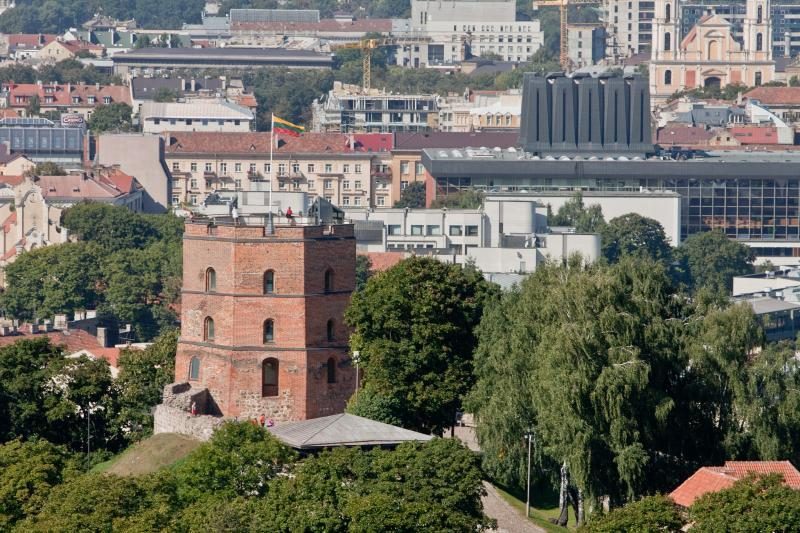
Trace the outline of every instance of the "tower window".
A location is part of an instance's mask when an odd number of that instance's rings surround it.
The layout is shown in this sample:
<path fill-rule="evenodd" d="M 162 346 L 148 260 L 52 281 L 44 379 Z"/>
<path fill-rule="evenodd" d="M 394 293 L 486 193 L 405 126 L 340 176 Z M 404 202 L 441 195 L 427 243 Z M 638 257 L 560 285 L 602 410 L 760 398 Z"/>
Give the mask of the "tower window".
<path fill-rule="evenodd" d="M 278 396 L 279 376 L 279 361 L 275 358 L 266 358 L 262 364 L 262 396 L 265 397 Z"/>
<path fill-rule="evenodd" d="M 274 293 L 275 283 L 275 274 L 273 270 L 269 270 L 264 273 L 263 282 L 263 294 L 270 294 Z"/>
<path fill-rule="evenodd" d="M 270 319 L 266 319 L 263 324 L 263 343 L 269 343 L 274 341 L 274 320 Z"/>
<path fill-rule="evenodd" d="M 327 383 L 331 384 L 336 383 L 336 359 L 332 357 L 327 360 Z"/>
<path fill-rule="evenodd" d="M 205 275 L 205 288 L 206 292 L 216 292 L 216 271 L 212 268 L 207 268 Z"/>
<path fill-rule="evenodd" d="M 199 380 L 200 366 L 200 361 L 198 357 L 193 357 L 190 361 L 189 370 L 189 374 L 188 379 L 191 381 L 195 381 Z"/>
<path fill-rule="evenodd" d="M 664 34 L 664 51 L 670 51 L 671 49 L 671 34 L 668 32 Z"/>
<path fill-rule="evenodd" d="M 760 24 L 763 22 L 763 6 L 759 5 L 757 8 L 757 23 Z"/>
<path fill-rule="evenodd" d="M 671 20 L 671 6 L 670 4 L 666 4 L 665 9 L 665 20 L 668 24 Z"/>
<path fill-rule="evenodd" d="M 762 83 L 762 73 L 760 72 L 756 72 L 755 75 L 755 86 L 760 86 Z"/>
<path fill-rule="evenodd" d="M 672 83 L 672 74 L 671 70 L 666 70 L 664 74 L 664 84 L 667 85 L 671 85 Z"/>
<path fill-rule="evenodd" d="M 329 319 L 327 323 L 327 340 L 332 342 L 335 338 L 334 329 L 335 324 L 333 319 Z"/>
<path fill-rule="evenodd" d="M 214 320 L 210 317 L 206 317 L 204 324 L 204 341 L 214 341 L 215 337 L 215 327 Z"/>
<path fill-rule="evenodd" d="M 763 49 L 763 35 L 762 33 L 758 33 L 756 37 L 756 51 L 762 51 Z"/>
<path fill-rule="evenodd" d="M 324 276 L 324 288 L 325 292 L 329 292 L 333 291 L 334 283 L 334 273 L 332 269 L 326 269 Z"/>

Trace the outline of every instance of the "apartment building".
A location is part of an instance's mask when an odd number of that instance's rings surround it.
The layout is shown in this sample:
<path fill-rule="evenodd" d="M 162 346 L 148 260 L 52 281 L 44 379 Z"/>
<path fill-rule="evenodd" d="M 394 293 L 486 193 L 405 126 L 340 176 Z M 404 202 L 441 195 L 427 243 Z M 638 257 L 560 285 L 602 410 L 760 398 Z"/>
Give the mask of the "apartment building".
<path fill-rule="evenodd" d="M 395 94 L 377 89 L 364 90 L 357 86 L 334 82 L 334 86 L 323 102 L 314 101 L 312 123 L 313 130 L 319 132 L 369 132 L 382 133 L 427 131 L 435 128 L 438 109 L 439 96 L 428 94 Z"/>
<path fill-rule="evenodd" d="M 207 132 L 247 132 L 255 128 L 255 114 L 248 108 L 222 100 L 198 98 L 184 102 L 165 103 L 149 101 L 142 104 L 139 113 L 143 133 L 160 133 L 168 131 Z"/>
<path fill-rule="evenodd" d="M 652 23 L 655 16 L 655 2 L 651 0 L 608 0 L 602 4 L 603 14 L 602 18 L 607 28 L 608 38 L 606 55 L 609 59 L 616 60 L 649 51 L 653 40 Z"/>
<path fill-rule="evenodd" d="M 399 46 L 396 53 L 397 65 L 411 67 L 431 67 L 454 64 L 469 58 L 470 55 L 497 55 L 506 61 L 525 62 L 543 45 L 544 34 L 538 21 L 516 21 L 516 2 L 512 0 L 458 0 L 443 2 L 436 0 L 411 0 L 411 18 L 402 32 L 418 39 L 417 43 Z"/>
<path fill-rule="evenodd" d="M 0 95 L 0 101 L 5 107 L 13 109 L 18 112 L 21 116 L 25 116 L 32 101 L 38 98 L 40 112 L 54 111 L 64 113 L 81 114 L 87 119 L 97 106 L 121 103 L 131 104 L 130 90 L 122 85 L 81 84 L 37 83 L 25 84 L 10 82 L 2 83 L 2 91 Z"/>
<path fill-rule="evenodd" d="M 588 23 L 584 24 L 570 24 L 568 27 L 568 56 L 573 66 L 577 68 L 581 68 L 594 65 L 605 57 L 606 32 L 602 24 L 597 24 Z"/>
<path fill-rule="evenodd" d="M 254 190 L 265 186 L 279 192 L 306 192 L 311 198 L 322 197 L 336 205 L 366 207 L 385 204 L 390 194 L 390 177 L 385 161 L 392 144 L 392 135 L 355 135 L 320 133 L 307 133 L 297 137 L 276 136 L 277 141 L 273 147 L 273 161 L 270 165 L 270 133 L 236 133 L 170 132 L 164 134 L 166 141 L 165 160 L 172 177 L 172 204 L 194 206 L 201 204 L 207 195 L 215 191 Z"/>
<path fill-rule="evenodd" d="M 518 89 L 506 91 L 481 91 L 469 92 L 463 96 L 443 98 L 439 101 L 439 116 L 438 130 L 449 132 L 467 132 L 487 130 L 518 130 L 520 125 L 522 95 Z"/>

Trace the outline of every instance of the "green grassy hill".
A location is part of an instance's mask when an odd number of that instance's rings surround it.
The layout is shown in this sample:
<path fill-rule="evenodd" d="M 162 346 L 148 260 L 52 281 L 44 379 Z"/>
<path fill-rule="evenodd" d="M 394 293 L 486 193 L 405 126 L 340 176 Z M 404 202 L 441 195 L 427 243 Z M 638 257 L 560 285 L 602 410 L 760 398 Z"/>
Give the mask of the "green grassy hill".
<path fill-rule="evenodd" d="M 95 466 L 91 471 L 96 472 L 105 472 L 123 476 L 133 476 L 151 473 L 180 460 L 202 444 L 201 442 L 186 436 L 172 433 L 165 433 L 156 435 L 135 444 L 120 454 L 110 460 Z"/>

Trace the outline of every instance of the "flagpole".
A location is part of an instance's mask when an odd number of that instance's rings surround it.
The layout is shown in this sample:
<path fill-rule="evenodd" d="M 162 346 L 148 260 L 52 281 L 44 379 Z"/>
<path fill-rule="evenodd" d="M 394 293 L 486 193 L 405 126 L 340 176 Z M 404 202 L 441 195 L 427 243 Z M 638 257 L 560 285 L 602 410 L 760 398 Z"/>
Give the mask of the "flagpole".
<path fill-rule="evenodd" d="M 268 198 L 269 206 L 269 232 L 274 234 L 273 215 L 272 192 L 274 182 L 274 164 L 273 160 L 274 138 L 274 113 L 271 114 L 270 159 L 269 194 Z"/>

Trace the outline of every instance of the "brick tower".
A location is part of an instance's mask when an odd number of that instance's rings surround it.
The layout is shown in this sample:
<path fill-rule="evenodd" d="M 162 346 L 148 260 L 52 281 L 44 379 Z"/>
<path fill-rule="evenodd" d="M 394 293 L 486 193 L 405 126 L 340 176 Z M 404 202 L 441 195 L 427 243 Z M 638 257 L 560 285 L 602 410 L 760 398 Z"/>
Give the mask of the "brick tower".
<path fill-rule="evenodd" d="M 182 325 L 176 360 L 176 382 L 187 381 L 195 387 L 208 389 L 212 400 L 209 414 L 253 418 L 263 414 L 277 421 L 309 419 L 343 412 L 347 400 L 355 390 L 355 374 L 347 348 L 349 331 L 343 322 L 343 315 L 355 285 L 355 240 L 352 225 L 304 225 L 276 227 L 273 234 L 266 234 L 264 226 L 217 224 L 187 222 L 183 242 Z"/>

